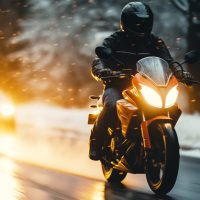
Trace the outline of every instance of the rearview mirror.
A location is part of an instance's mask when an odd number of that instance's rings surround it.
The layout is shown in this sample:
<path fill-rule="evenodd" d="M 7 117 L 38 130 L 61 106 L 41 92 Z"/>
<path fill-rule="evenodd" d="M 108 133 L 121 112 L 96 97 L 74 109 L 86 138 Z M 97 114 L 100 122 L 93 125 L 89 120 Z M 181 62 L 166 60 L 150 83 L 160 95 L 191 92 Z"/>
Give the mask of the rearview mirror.
<path fill-rule="evenodd" d="M 98 57 L 102 59 L 109 59 L 111 57 L 112 53 L 112 52 L 110 48 L 108 48 L 102 46 L 98 46 L 100 47 L 96 47 L 95 52 Z"/>
<path fill-rule="evenodd" d="M 185 62 L 185 63 L 192 64 L 193 64 L 199 61 L 200 57 L 200 56 L 199 52 L 198 52 L 194 50 L 191 51 L 185 54 L 184 58 Z"/>

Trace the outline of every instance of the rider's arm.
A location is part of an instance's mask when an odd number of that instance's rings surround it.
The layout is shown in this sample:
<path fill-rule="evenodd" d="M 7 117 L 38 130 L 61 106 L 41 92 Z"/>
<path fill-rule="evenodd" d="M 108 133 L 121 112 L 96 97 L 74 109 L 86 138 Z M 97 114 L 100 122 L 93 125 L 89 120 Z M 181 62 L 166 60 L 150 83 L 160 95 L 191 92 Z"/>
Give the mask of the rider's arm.
<path fill-rule="evenodd" d="M 105 48 L 109 48 L 113 51 L 115 51 L 117 46 L 118 46 L 121 40 L 121 38 L 123 34 L 123 32 L 119 31 L 117 31 L 115 32 L 108 37 L 104 39 L 104 42 L 103 40 L 102 46 L 107 47 Z"/>
<path fill-rule="evenodd" d="M 101 73 L 104 72 L 104 69 L 109 69 L 110 64 L 107 64 L 106 60 L 103 60 L 97 57 L 96 57 L 93 62 L 92 65 L 92 75 L 96 80 L 100 80 L 101 79 L 100 76 L 101 78 Z M 105 38 L 102 44 L 102 46 L 107 47 L 105 48 L 110 48 L 113 52 L 117 46 L 118 45 L 120 40 L 120 35 L 123 34 L 119 31 L 118 31 L 114 33 L 109 36 L 110 37 Z"/>
<path fill-rule="evenodd" d="M 105 68 L 105 65 L 102 59 L 96 57 L 93 62 L 92 65 L 92 69 L 91 73 L 94 78 L 98 81 L 100 80 L 101 71 Z"/>
<path fill-rule="evenodd" d="M 162 39 L 154 36 L 155 37 L 154 40 L 155 51 L 155 55 L 167 61 L 170 67 L 170 68 L 176 77 L 176 73 L 178 69 L 175 65 L 173 65 L 174 60 L 173 59 L 167 47 Z"/>
<path fill-rule="evenodd" d="M 157 56 L 167 61 L 171 67 L 171 63 L 173 62 L 173 59 L 167 47 L 164 42 L 161 38 L 155 37 L 155 52 L 156 56 Z"/>
<path fill-rule="evenodd" d="M 157 56 L 162 58 L 167 61 L 174 75 L 179 81 L 187 84 L 187 80 L 191 80 L 193 78 L 190 73 L 185 71 L 181 69 L 179 65 L 175 62 L 174 61 L 170 53 L 163 40 L 159 38 L 156 38 L 156 44 L 155 46 L 156 50 L 156 54 Z"/>

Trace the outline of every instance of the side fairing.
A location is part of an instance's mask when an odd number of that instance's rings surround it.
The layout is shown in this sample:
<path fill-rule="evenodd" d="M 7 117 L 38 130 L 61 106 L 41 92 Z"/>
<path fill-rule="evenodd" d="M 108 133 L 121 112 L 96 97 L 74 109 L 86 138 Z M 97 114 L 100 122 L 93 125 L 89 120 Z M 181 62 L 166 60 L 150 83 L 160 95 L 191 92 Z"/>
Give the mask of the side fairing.
<path fill-rule="evenodd" d="M 117 101 L 117 113 L 120 120 L 121 121 L 122 131 L 123 136 L 126 137 L 127 129 L 132 118 L 132 117 L 137 115 L 138 110 L 137 106 L 134 105 L 129 102 L 126 99 L 122 99 Z"/>

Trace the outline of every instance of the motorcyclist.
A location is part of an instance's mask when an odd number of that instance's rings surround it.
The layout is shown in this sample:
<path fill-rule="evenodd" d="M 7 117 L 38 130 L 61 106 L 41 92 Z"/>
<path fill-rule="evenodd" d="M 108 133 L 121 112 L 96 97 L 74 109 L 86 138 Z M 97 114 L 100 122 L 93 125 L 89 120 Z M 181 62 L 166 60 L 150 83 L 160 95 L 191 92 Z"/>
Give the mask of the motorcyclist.
<path fill-rule="evenodd" d="M 153 21 L 153 15 L 152 11 L 148 5 L 144 3 L 140 2 L 130 2 L 123 8 L 121 14 L 120 29 L 108 37 L 103 41 L 102 46 L 107 48 L 110 52 L 121 51 L 136 53 L 136 55 L 130 59 L 126 58 L 126 66 L 132 67 L 132 69 L 136 71 L 136 62 L 140 59 L 147 56 L 157 56 L 162 58 L 169 63 L 174 74 L 178 79 L 179 81 L 188 80 L 192 77 L 187 71 L 183 73 L 177 65 L 173 64 L 173 59 L 170 54 L 163 40 L 159 38 L 152 33 Z M 115 127 L 117 120 L 116 101 L 123 98 L 122 95 L 122 91 L 126 88 L 131 85 L 131 81 L 128 79 L 119 79 L 108 83 L 104 84 L 104 93 L 102 98 L 103 102 L 103 109 L 99 115 L 93 128 L 91 132 L 90 141 L 89 151 L 89 155 L 90 159 L 95 160 L 99 160 L 101 155 L 101 149 L 106 132 L 109 127 Z M 114 70 L 116 71 L 122 69 L 123 66 L 111 60 L 95 58 L 92 65 L 92 73 L 93 77 L 97 80 L 101 80 L 101 77 L 112 75 Z"/>

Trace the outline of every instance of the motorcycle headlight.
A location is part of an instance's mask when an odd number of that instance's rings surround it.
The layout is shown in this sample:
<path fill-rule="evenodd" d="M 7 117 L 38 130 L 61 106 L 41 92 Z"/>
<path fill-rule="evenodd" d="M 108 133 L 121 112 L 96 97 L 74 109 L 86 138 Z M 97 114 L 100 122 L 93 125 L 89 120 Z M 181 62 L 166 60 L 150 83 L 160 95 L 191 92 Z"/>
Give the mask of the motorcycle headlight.
<path fill-rule="evenodd" d="M 177 89 L 178 85 L 177 85 L 173 87 L 168 93 L 166 97 L 165 106 L 165 108 L 168 108 L 174 105 L 176 102 L 178 95 L 178 90 Z"/>
<path fill-rule="evenodd" d="M 148 103 L 149 104 L 152 106 L 159 108 L 162 108 L 162 100 L 160 95 L 154 90 L 147 86 L 141 84 L 141 90 L 140 90 L 144 98 Z"/>

